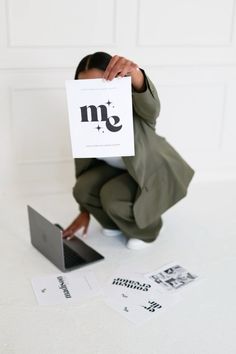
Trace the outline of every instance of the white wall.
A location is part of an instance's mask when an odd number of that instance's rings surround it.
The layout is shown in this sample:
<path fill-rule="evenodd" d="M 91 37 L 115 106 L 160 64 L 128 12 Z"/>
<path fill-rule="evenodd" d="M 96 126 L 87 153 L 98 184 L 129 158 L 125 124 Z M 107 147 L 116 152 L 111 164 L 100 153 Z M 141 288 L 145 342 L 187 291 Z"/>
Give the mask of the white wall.
<path fill-rule="evenodd" d="M 162 109 L 157 128 L 158 133 L 166 137 L 196 170 L 195 181 L 205 179 L 236 178 L 236 98 L 236 49 L 235 0 L 50 0 L 0 0 L 0 162 L 1 166 L 0 181 L 0 194 L 69 191 L 73 183 L 73 163 L 71 155 L 64 86 L 65 79 L 72 78 L 76 65 L 81 58 L 88 53 L 101 50 L 131 58 L 146 70 L 156 84 L 162 103 Z"/>

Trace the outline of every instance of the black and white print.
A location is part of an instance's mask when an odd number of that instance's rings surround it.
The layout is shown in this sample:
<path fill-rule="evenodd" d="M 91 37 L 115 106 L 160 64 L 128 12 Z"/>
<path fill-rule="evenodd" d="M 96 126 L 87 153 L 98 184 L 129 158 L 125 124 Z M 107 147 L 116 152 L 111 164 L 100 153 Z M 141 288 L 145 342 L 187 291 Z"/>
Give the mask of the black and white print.
<path fill-rule="evenodd" d="M 162 290 L 171 291 L 177 290 L 181 288 L 194 281 L 197 277 L 197 276 L 192 273 L 191 273 L 183 267 L 177 264 L 170 264 L 169 266 L 163 267 L 155 272 L 154 272 L 147 274 L 148 279 L 149 279 L 155 282 L 155 284 L 159 286 Z"/>

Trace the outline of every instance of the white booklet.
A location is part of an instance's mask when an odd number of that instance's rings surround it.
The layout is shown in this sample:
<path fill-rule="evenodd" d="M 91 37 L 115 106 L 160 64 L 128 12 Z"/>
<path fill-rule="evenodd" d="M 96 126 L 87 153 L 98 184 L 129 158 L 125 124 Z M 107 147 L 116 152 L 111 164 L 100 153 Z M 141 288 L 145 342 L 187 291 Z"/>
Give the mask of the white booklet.
<path fill-rule="evenodd" d="M 90 157 L 132 156 L 135 154 L 134 147 L 133 121 L 132 106 L 131 77 L 126 77 L 122 78 L 116 78 L 111 81 L 100 79 L 66 80 L 66 88 L 71 139 L 73 158 L 79 157 L 83 158 Z"/>
<path fill-rule="evenodd" d="M 101 290 L 93 273 L 91 272 L 78 273 L 80 274 L 75 273 L 67 274 L 54 274 L 45 276 L 35 277 L 31 280 L 32 286 L 38 302 L 41 305 L 69 304 L 77 304 L 84 299 L 99 295 L 101 294 Z"/>

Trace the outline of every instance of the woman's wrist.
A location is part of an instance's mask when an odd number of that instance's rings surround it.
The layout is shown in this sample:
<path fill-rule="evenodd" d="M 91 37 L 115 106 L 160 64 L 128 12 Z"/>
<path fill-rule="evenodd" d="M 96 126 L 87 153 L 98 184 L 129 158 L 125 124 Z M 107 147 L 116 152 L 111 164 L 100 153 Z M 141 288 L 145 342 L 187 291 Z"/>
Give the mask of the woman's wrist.
<path fill-rule="evenodd" d="M 91 215 L 90 214 L 87 210 L 85 210 L 84 208 L 82 212 L 81 210 L 81 214 Z"/>
<path fill-rule="evenodd" d="M 138 67 L 137 69 L 132 71 L 131 74 L 132 85 L 135 91 L 140 93 L 145 91 L 146 90 L 146 86 L 145 79 L 143 72 Z"/>

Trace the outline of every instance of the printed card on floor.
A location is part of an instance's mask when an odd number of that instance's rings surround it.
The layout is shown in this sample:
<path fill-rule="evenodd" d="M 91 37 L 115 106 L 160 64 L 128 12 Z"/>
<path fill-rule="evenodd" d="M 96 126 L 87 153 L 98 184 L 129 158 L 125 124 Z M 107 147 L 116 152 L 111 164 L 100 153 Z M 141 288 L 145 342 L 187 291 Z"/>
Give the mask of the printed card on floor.
<path fill-rule="evenodd" d="M 102 79 L 98 79 L 70 80 L 66 81 L 66 88 L 70 130 L 73 158 L 79 157 L 83 158 L 92 157 L 134 156 L 134 150 L 133 119 L 132 108 L 131 77 L 125 77 L 123 78 L 116 78 L 111 81 L 106 81 Z"/>
<path fill-rule="evenodd" d="M 105 298 L 105 302 L 112 308 L 117 311 L 130 321 L 137 325 L 140 325 L 148 320 L 152 318 L 157 314 L 168 308 L 168 300 L 164 299 L 162 295 L 156 295 L 154 298 L 147 296 L 143 298 L 133 300 L 131 296 L 128 300 L 120 301 L 120 302 L 111 298 Z"/>
<path fill-rule="evenodd" d="M 183 267 L 178 264 L 174 263 L 171 263 L 153 272 L 149 273 L 146 274 L 146 278 L 152 281 L 157 285 L 159 289 L 165 292 L 173 292 L 182 288 L 197 279 L 197 275 L 195 275 L 191 273 Z"/>
<path fill-rule="evenodd" d="M 98 295 L 100 295 L 101 291 L 96 279 L 92 272 L 85 272 L 87 273 L 73 274 L 56 274 L 38 277 L 36 277 L 31 280 L 32 286 L 38 302 L 41 305 L 68 304 L 77 304 L 86 298 L 92 297 Z"/>
<path fill-rule="evenodd" d="M 114 309 L 125 316 L 128 319 L 136 324 L 140 324 L 151 318 L 157 313 L 164 310 L 175 303 L 176 303 L 177 299 L 160 293 L 153 282 L 147 280 L 142 274 L 136 273 L 127 273 L 117 272 L 108 282 L 105 288 L 103 289 L 105 297 L 105 302 Z"/>

